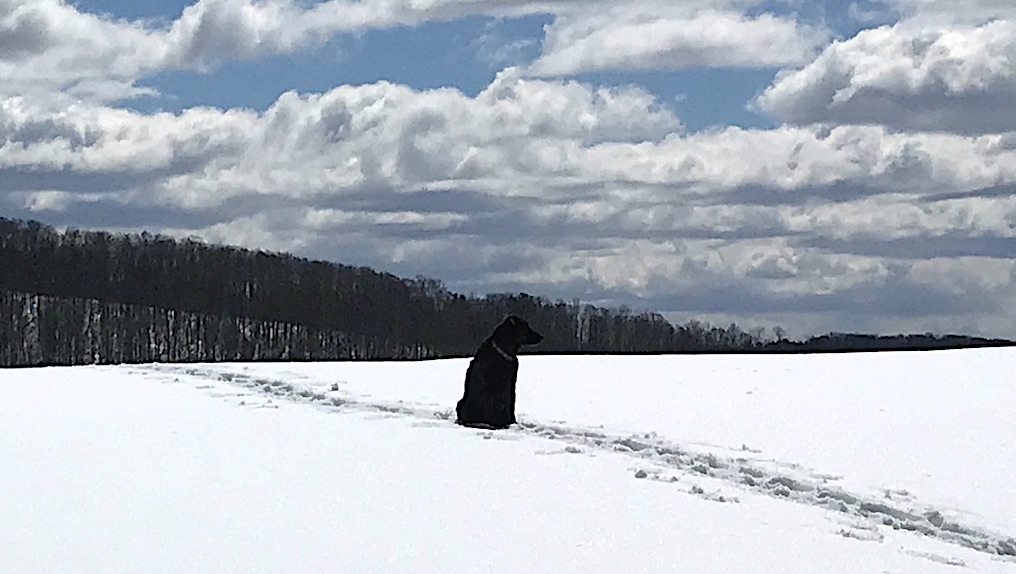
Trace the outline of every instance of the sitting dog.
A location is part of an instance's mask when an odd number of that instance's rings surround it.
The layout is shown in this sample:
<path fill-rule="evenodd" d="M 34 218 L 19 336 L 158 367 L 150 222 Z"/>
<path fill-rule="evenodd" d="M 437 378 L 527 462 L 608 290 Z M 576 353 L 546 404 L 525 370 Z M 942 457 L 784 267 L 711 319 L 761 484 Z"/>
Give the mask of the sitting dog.
<path fill-rule="evenodd" d="M 457 423 L 464 426 L 495 429 L 506 428 L 515 422 L 515 403 L 518 362 L 517 354 L 521 345 L 537 345 L 544 337 L 532 329 L 525 320 L 510 314 L 479 347 L 469 365 L 466 374 L 464 394 L 456 405 Z"/>

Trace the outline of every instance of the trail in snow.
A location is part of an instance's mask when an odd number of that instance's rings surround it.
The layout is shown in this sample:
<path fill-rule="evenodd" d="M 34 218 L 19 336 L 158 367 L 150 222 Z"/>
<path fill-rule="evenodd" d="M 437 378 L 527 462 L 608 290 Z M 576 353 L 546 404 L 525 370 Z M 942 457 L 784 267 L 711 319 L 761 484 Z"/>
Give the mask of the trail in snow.
<path fill-rule="evenodd" d="M 914 532 L 997 556 L 1001 560 L 1016 562 L 1016 537 L 946 518 L 940 510 L 922 503 L 904 489 L 886 489 L 880 498 L 852 493 L 836 485 L 839 478 L 786 462 L 759 458 L 745 446 L 742 453 L 722 449 L 718 452 L 692 452 L 674 441 L 651 432 L 623 436 L 606 433 L 601 429 L 570 426 L 565 423 L 549 423 L 521 418 L 519 424 L 507 430 L 495 432 L 456 428 L 476 434 L 484 439 L 509 440 L 535 436 L 564 446 L 537 451 L 537 455 L 614 453 L 630 457 L 634 463 L 633 476 L 639 479 L 669 482 L 687 489 L 689 493 L 721 503 L 738 503 L 738 494 L 748 491 L 835 511 L 844 515 L 840 535 L 861 540 L 881 541 L 887 528 Z M 293 381 L 257 376 L 225 367 L 156 364 L 138 367 L 138 372 L 163 380 L 181 381 L 183 376 L 213 396 L 239 398 L 242 405 L 258 408 L 273 408 L 275 399 L 307 404 L 333 412 L 352 412 L 413 419 L 421 426 L 452 425 L 453 410 L 435 405 L 382 401 L 343 392 L 337 383 L 326 390 L 310 388 Z M 223 391 L 222 383 L 241 390 L 237 392 Z"/>

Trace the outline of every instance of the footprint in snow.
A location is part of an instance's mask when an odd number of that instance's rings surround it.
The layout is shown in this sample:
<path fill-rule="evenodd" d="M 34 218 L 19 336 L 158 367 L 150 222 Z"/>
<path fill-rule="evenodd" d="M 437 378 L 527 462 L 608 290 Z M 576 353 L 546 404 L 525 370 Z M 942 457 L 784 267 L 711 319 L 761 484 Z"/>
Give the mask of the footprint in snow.
<path fill-rule="evenodd" d="M 904 553 L 915 557 L 924 558 L 931 561 L 942 564 L 954 566 L 965 567 L 966 563 L 962 559 L 946 556 L 931 552 L 912 550 L 905 550 Z"/>
<path fill-rule="evenodd" d="M 585 452 L 578 447 L 574 446 L 568 446 L 562 449 L 546 450 L 537 450 L 533 452 L 537 455 L 549 455 L 572 454 L 582 454 Z"/>

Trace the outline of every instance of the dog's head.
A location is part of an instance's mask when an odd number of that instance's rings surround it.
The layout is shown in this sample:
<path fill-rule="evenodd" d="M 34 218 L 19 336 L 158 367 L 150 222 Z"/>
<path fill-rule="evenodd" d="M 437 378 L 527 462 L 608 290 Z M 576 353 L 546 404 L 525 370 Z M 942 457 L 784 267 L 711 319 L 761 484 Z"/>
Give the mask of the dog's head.
<path fill-rule="evenodd" d="M 518 345 L 536 345 L 542 341 L 543 336 L 531 328 L 526 321 L 514 315 L 510 315 L 503 320 L 498 330 L 505 330 L 511 341 Z"/>

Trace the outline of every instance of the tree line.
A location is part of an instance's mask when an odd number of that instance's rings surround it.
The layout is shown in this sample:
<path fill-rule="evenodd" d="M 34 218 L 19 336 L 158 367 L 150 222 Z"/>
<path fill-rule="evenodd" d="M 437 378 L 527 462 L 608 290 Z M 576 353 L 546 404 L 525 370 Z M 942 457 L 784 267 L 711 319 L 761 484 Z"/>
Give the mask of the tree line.
<path fill-rule="evenodd" d="M 764 344 L 758 333 L 748 334 L 734 325 L 724 328 L 693 321 L 677 328 L 657 313 L 605 308 L 576 302 L 552 301 L 520 292 L 471 297 L 450 291 L 440 280 L 424 277 L 408 279 L 366 268 L 300 258 L 289 254 L 214 245 L 190 239 L 180 240 L 148 233 L 122 234 L 72 229 L 61 231 L 40 222 L 0 219 L 0 365 L 55 364 L 160 361 L 432 358 L 469 355 L 505 314 L 523 316 L 546 337 L 537 351 L 545 353 L 647 353 L 758 348 Z"/>
<path fill-rule="evenodd" d="M 0 366 L 175 361 L 376 359 L 418 359 L 469 355 L 506 314 L 523 315 L 546 338 L 533 353 L 644 353 L 791 350 L 810 350 L 807 342 L 786 341 L 779 328 L 768 338 L 763 329 L 743 330 L 733 323 L 723 328 L 696 320 L 675 327 L 658 313 L 598 307 L 574 301 L 553 301 L 523 293 L 505 293 L 474 297 L 452 292 L 439 280 L 425 277 L 405 278 L 367 268 L 299 258 L 289 254 L 214 245 L 190 239 L 180 240 L 148 233 L 122 234 L 72 229 L 61 231 L 40 222 L 0 219 Z"/>
<path fill-rule="evenodd" d="M 201 314 L 145 306 L 103 302 L 92 299 L 61 298 L 0 290 L 0 366 L 71 365 L 106 363 L 136 363 L 143 362 L 309 360 L 406 358 L 425 357 L 432 352 L 425 348 L 401 346 L 389 340 L 350 335 L 332 330 L 317 329 L 290 323 Z"/>

